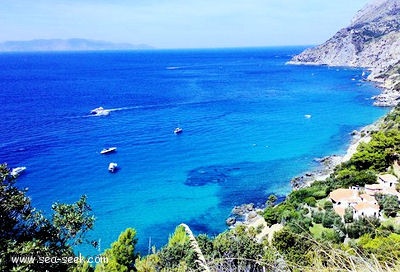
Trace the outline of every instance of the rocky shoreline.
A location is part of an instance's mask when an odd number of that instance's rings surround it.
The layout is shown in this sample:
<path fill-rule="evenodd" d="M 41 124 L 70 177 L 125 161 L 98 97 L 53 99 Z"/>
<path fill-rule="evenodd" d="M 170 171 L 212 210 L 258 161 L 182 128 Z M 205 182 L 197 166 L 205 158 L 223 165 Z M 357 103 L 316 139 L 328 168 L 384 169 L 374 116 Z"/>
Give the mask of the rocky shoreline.
<path fill-rule="evenodd" d="M 324 180 L 330 176 L 333 172 L 336 166 L 351 159 L 351 158 L 356 152 L 358 146 L 362 143 L 368 143 L 371 139 L 371 133 L 378 130 L 381 123 L 382 123 L 382 118 L 372 124 L 366 126 L 359 130 L 355 130 L 351 133 L 352 137 L 351 142 L 344 155 L 332 155 L 321 158 L 314 159 L 321 164 L 316 170 L 307 172 L 296 177 L 291 180 L 291 183 L 293 190 L 297 190 L 306 187 L 310 186 L 313 182 L 318 180 L 320 181 Z"/>
<path fill-rule="evenodd" d="M 329 177 L 333 172 L 336 166 L 349 160 L 357 150 L 357 147 L 362 143 L 368 143 L 371 139 L 371 133 L 378 130 L 383 118 L 358 130 L 351 131 L 352 138 L 351 142 L 344 155 L 333 155 L 313 159 L 320 164 L 315 170 L 309 171 L 295 177 L 291 181 L 292 190 L 296 190 L 310 186 L 314 181 L 322 181 Z M 257 220 L 265 207 L 263 206 L 257 206 L 253 203 L 249 203 L 236 206 L 232 209 L 231 213 L 225 222 L 229 227 L 233 227 L 239 224 L 251 225 L 252 222 Z"/>
<path fill-rule="evenodd" d="M 299 176 L 294 177 L 291 181 L 291 185 L 293 190 L 297 190 L 302 188 L 307 187 L 313 182 L 317 180 L 323 180 L 327 178 L 333 172 L 334 168 L 342 162 L 343 157 L 338 155 L 332 155 L 321 158 L 313 159 L 320 164 L 316 170 L 310 171 L 304 173 Z"/>
<path fill-rule="evenodd" d="M 393 66 L 392 69 L 381 71 L 377 68 L 367 68 L 358 66 L 354 66 L 356 67 L 368 69 L 371 73 L 366 80 L 371 82 L 375 84 L 377 88 L 381 90 L 380 94 L 371 97 L 372 100 L 374 100 L 373 105 L 381 107 L 393 107 L 400 103 L 400 75 Z M 301 61 L 291 60 L 285 64 L 292 65 L 322 65 L 324 64 Z"/>
<path fill-rule="evenodd" d="M 400 75 L 398 74 L 396 75 L 384 75 L 382 81 L 377 78 L 373 77 L 369 77 L 370 81 L 377 83 L 377 87 L 378 87 L 382 90 L 380 94 L 371 98 L 375 100 L 373 104 L 376 106 L 385 107 L 393 107 L 397 105 L 400 101 Z"/>
<path fill-rule="evenodd" d="M 256 207 L 253 202 L 248 204 L 243 204 L 239 206 L 236 206 L 232 209 L 231 214 L 226 220 L 226 224 L 229 226 L 234 226 L 236 223 L 241 222 L 245 222 L 257 217 L 258 213 L 257 212 L 262 210 L 262 207 Z"/>

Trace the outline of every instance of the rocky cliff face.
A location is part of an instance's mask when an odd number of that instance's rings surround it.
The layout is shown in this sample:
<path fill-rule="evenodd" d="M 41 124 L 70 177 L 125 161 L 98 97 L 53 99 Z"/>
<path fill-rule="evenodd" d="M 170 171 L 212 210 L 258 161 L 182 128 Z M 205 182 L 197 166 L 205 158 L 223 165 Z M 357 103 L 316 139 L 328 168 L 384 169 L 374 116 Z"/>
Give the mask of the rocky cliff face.
<path fill-rule="evenodd" d="M 357 13 L 349 26 L 339 31 L 325 43 L 317 47 L 308 49 L 293 58 L 289 63 L 294 64 L 308 64 L 338 66 L 348 66 L 369 68 L 371 72 L 369 79 L 380 83 L 384 89 L 383 93 L 375 98 L 376 100 L 375 104 L 382 106 L 392 106 L 397 104 L 400 100 L 400 0 L 375 0 L 369 4 Z"/>

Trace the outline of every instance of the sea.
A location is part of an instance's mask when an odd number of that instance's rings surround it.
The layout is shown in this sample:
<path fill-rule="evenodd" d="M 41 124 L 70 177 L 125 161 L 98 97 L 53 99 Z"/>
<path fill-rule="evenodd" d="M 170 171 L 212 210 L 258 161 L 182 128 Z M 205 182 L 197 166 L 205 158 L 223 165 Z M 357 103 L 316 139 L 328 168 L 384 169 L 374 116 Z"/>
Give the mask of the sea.
<path fill-rule="evenodd" d="M 292 56 L 301 52 L 306 47 L 268 47 L 262 48 L 206 49 L 82 52 L 0 53 L 0 98 L 2 119 L 0 123 L 0 162 L 7 162 L 9 167 L 26 166 L 26 170 L 17 180 L 17 186 L 29 189 L 28 193 L 33 205 L 51 218 L 53 202 L 72 203 L 85 194 L 96 218 L 94 229 L 88 233 L 87 238 L 98 242 L 100 247 L 82 246 L 75 249 L 87 255 L 101 252 L 110 246 L 126 228 L 131 227 L 137 231 L 137 250 L 145 254 L 151 246 L 160 248 L 167 243 L 169 236 L 180 223 L 186 223 L 195 234 L 205 233 L 212 237 L 228 229 L 225 222 L 234 206 L 250 202 L 262 207 L 271 193 L 283 198 L 291 190 L 290 181 L 294 176 L 319 167 L 315 159 L 334 154 L 344 154 L 351 140 L 351 132 L 375 121 L 388 112 L 388 108 L 373 107 L 371 97 L 380 93 L 376 86 L 365 80 L 368 71 L 356 68 L 286 65 Z M 100 106 L 110 111 L 109 116 L 92 116 L 89 111 Z M 117 152 L 105 156 L 99 153 L 105 147 L 117 147 Z M 118 163 L 118 169 L 114 174 L 107 171 L 110 162 Z M 172 133 L 177 126 L 184 130 L 179 134 Z"/>

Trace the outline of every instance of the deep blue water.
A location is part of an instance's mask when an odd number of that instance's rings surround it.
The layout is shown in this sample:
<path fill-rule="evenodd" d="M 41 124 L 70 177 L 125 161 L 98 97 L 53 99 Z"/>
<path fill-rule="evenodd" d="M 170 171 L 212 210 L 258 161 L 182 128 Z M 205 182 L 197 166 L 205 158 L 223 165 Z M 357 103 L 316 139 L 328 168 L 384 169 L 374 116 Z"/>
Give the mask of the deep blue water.
<path fill-rule="evenodd" d="M 304 48 L 283 47 L 279 48 L 199 50 L 180 50 L 125 52 L 69 53 L 24 53 L 0 55 L 0 94 L 2 122 L 0 122 L 0 162 L 8 162 L 10 167 L 26 166 L 27 170 L 17 182 L 22 187 L 28 187 L 34 205 L 49 214 L 51 205 L 55 201 L 74 202 L 83 194 L 87 194 L 97 220 L 90 238 L 101 239 L 102 250 L 110 245 L 126 227 L 134 227 L 138 233 L 140 250 L 147 249 L 149 237 L 158 248 L 163 245 L 179 223 L 186 222 L 196 233 L 203 232 L 213 235 L 226 229 L 225 220 L 234 205 L 251 202 L 263 204 L 270 193 L 284 195 L 290 191 L 290 178 L 315 166 L 313 158 L 344 153 L 350 139 L 349 133 L 378 119 L 388 110 L 374 107 L 370 98 L 379 91 L 369 83 L 361 81 L 363 71 L 359 69 L 284 65 L 292 56 Z M 99 106 L 113 110 L 109 116 L 95 117 L 89 115 L 89 111 Z M 108 155 L 99 155 L 100 149 L 116 145 L 118 152 Z M 106 168 L 112 160 L 120 165 L 118 173 L 110 174 Z M 185 131 L 179 135 L 174 135 L 173 130 L 180 125 Z"/>

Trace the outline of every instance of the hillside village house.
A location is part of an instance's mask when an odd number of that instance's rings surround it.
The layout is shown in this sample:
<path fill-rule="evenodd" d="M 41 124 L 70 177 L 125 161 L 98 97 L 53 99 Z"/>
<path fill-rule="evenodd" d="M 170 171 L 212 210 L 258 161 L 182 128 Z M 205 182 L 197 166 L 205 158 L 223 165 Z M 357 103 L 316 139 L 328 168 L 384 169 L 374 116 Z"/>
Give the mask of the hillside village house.
<path fill-rule="evenodd" d="M 376 204 L 378 204 L 377 201 L 374 196 L 369 195 L 364 193 L 365 194 L 361 194 L 360 197 L 362 201 L 362 202 L 366 202 L 370 203 L 378 205 Z"/>
<path fill-rule="evenodd" d="M 358 219 L 362 217 L 370 217 L 372 216 L 378 218 L 379 216 L 379 205 L 368 202 L 359 202 L 361 203 L 357 203 L 354 207 L 353 216 L 354 219 Z"/>
<path fill-rule="evenodd" d="M 384 175 L 379 175 L 377 179 L 377 184 L 369 184 L 365 185 L 365 193 L 371 196 L 374 196 L 379 193 L 381 194 L 385 194 L 396 195 L 400 200 L 400 194 L 397 192 L 396 187 L 397 183 L 398 185 L 398 178 L 395 176 L 391 174 L 382 174 Z"/>
<path fill-rule="evenodd" d="M 380 216 L 379 210 L 379 206 L 375 197 L 377 193 L 395 195 L 400 199 L 400 194 L 396 191 L 396 186 L 398 183 L 398 179 L 396 176 L 389 174 L 378 175 L 377 184 L 373 184 L 365 185 L 365 193 L 359 195 L 360 189 L 357 185 L 347 189 L 340 188 L 335 190 L 330 193 L 329 198 L 332 201 L 335 212 L 343 218 L 346 207 L 353 207 L 353 218 L 357 219 L 361 217 L 366 217 L 373 216 L 377 218 Z"/>
<path fill-rule="evenodd" d="M 364 216 L 368 217 L 369 216 L 379 217 L 379 206 L 376 200 L 373 196 L 366 194 L 359 194 L 359 189 L 355 188 L 345 189 L 341 188 L 335 190 L 330 193 L 329 198 L 333 202 L 333 207 L 336 213 L 343 218 L 345 213 L 345 209 L 349 207 L 353 207 L 353 218 L 357 219 Z"/>
<path fill-rule="evenodd" d="M 378 194 L 383 194 L 384 188 L 381 184 L 366 184 L 365 187 L 365 193 L 371 196 L 374 196 Z"/>
<path fill-rule="evenodd" d="M 341 188 L 335 190 L 331 192 L 329 196 L 334 205 L 346 207 L 353 206 L 359 202 L 361 201 L 358 190 L 354 189 L 345 189 Z"/>
<path fill-rule="evenodd" d="M 395 176 L 391 174 L 386 174 L 382 175 L 379 175 L 378 178 L 378 182 L 383 184 L 385 186 L 391 188 L 395 188 L 398 183 L 398 178 Z"/>

